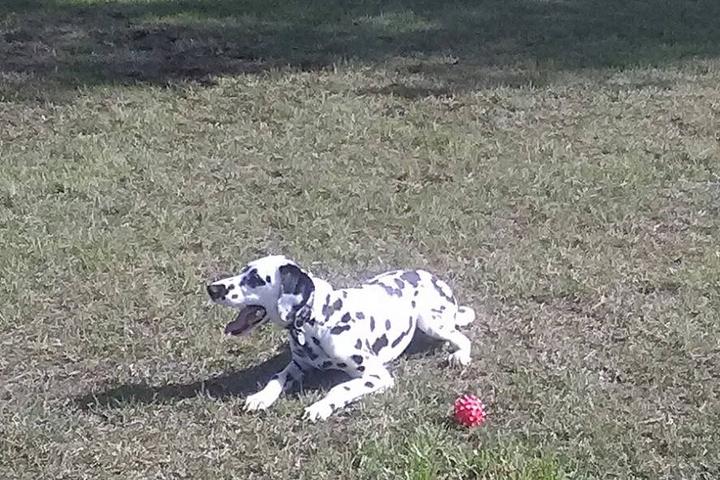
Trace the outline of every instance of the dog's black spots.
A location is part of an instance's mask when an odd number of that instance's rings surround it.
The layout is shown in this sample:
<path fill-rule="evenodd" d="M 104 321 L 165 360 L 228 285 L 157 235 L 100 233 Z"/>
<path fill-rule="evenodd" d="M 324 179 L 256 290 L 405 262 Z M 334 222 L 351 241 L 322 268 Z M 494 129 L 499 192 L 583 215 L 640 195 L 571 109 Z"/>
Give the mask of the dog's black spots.
<path fill-rule="evenodd" d="M 386 330 L 390 330 L 391 326 L 391 323 L 389 319 L 388 318 L 385 322 L 385 328 Z"/>
<path fill-rule="evenodd" d="M 336 405 L 334 403 L 330 403 L 330 405 L 329 405 L 331 409 L 331 410 L 335 410 L 336 409 Z"/>
<path fill-rule="evenodd" d="M 446 306 L 445 305 L 441 305 L 443 306 L 440 306 L 440 311 L 442 312 L 446 310 Z"/>
<path fill-rule="evenodd" d="M 360 320 L 363 320 L 365 317 L 364 313 L 360 312 L 356 312 L 356 318 Z"/>
<path fill-rule="evenodd" d="M 351 317 L 350 313 L 345 313 L 342 317 L 340 321 L 340 322 L 345 323 L 347 323 L 351 321 L 352 319 L 352 315 Z"/>
<path fill-rule="evenodd" d="M 363 357 L 359 355 L 355 355 L 351 356 L 352 361 L 358 365 L 361 365 L 363 362 Z"/>
<path fill-rule="evenodd" d="M 369 340 L 365 340 L 365 345 L 368 351 L 372 349 L 371 345 L 370 344 Z"/>
<path fill-rule="evenodd" d="M 234 289 L 235 287 L 235 285 L 234 284 L 230 284 L 225 288 L 229 291 Z"/>
<path fill-rule="evenodd" d="M 373 382 L 368 381 L 363 385 L 367 388 L 374 388 L 374 386 L 375 386 Z"/>
<path fill-rule="evenodd" d="M 349 294 L 345 291 L 343 291 L 342 294 L 343 299 L 346 299 L 348 295 Z"/>
<path fill-rule="evenodd" d="M 269 284 L 270 282 L 271 284 L 271 278 L 268 274 L 265 278 L 265 282 Z"/>
<path fill-rule="evenodd" d="M 415 300 L 412 300 L 411 302 L 411 306 L 412 308 L 416 308 L 416 304 Z"/>
<path fill-rule="evenodd" d="M 327 320 L 332 312 L 332 308 L 330 305 L 330 295 L 328 294 L 322 307 L 322 314 L 325 318 Z"/>
<path fill-rule="evenodd" d="M 414 296 L 418 296 L 419 294 L 419 290 L 415 290 L 414 295 Z"/>
<path fill-rule="evenodd" d="M 317 347 L 318 351 L 324 353 L 325 351 L 323 348 L 321 341 L 321 340 L 314 337 L 310 337 L 313 339 L 313 344 Z"/>
<path fill-rule="evenodd" d="M 370 374 L 369 376 L 377 379 L 380 380 L 380 376 L 376 374 Z"/>
<path fill-rule="evenodd" d="M 241 286 L 245 285 L 251 288 L 255 288 L 266 285 L 266 282 L 259 275 L 256 269 L 252 269 L 247 272 L 240 282 Z"/>
<path fill-rule="evenodd" d="M 375 328 L 375 320 L 373 316 L 371 316 L 370 319 L 370 329 L 372 332 Z"/>
<path fill-rule="evenodd" d="M 347 391 L 350 391 L 351 390 L 350 387 L 345 385 L 344 387 L 343 385 L 343 389 Z"/>
<path fill-rule="evenodd" d="M 393 348 L 398 346 L 397 345 L 408 335 L 409 335 L 413 328 L 413 320 L 411 316 L 410 319 L 410 324 L 407 331 L 403 332 L 398 338 L 393 341 L 391 345 Z"/>
<path fill-rule="evenodd" d="M 442 310 L 433 308 L 433 309 L 430 310 L 434 313 L 441 314 L 442 312 Z"/>
<path fill-rule="evenodd" d="M 337 367 L 342 368 L 346 368 L 347 366 L 347 364 L 343 362 L 341 362 L 337 364 Z"/>
<path fill-rule="evenodd" d="M 359 339 L 358 339 L 355 345 L 355 348 L 358 349 L 358 350 L 362 348 L 362 341 Z"/>
<path fill-rule="evenodd" d="M 336 299 L 332 306 L 330 303 L 330 295 L 327 295 L 325 303 L 322 308 L 322 313 L 326 320 L 336 311 L 341 310 L 343 303 L 341 299 Z"/>
<path fill-rule="evenodd" d="M 237 299 L 238 298 L 238 294 L 235 294 L 231 295 L 232 300 L 233 299 Z"/>
<path fill-rule="evenodd" d="M 450 302 L 455 304 L 455 301 L 447 285 L 435 276 L 431 276 L 431 281 L 434 287 L 439 294 Z"/>
<path fill-rule="evenodd" d="M 329 332 L 333 335 L 337 335 L 345 331 L 350 330 L 351 326 L 344 324 L 346 325 L 340 325 L 333 327 Z"/>
<path fill-rule="evenodd" d="M 406 271 L 399 277 L 402 279 L 410 283 L 413 287 L 417 287 L 419 284 L 420 278 L 417 272 L 413 271 Z"/>
<path fill-rule="evenodd" d="M 324 361 L 320 366 L 320 368 L 325 369 L 331 368 L 330 367 L 334 364 L 330 361 Z"/>
<path fill-rule="evenodd" d="M 372 351 L 377 355 L 382 349 L 388 345 L 388 340 L 387 336 L 384 334 L 376 340 L 373 344 L 372 347 Z"/>
<path fill-rule="evenodd" d="M 362 366 L 358 366 L 357 369 L 361 373 L 365 371 L 366 367 Z"/>
<path fill-rule="evenodd" d="M 305 345 L 305 353 L 306 351 L 308 357 L 313 361 L 317 359 L 320 356 L 311 349 L 308 345 Z"/>
<path fill-rule="evenodd" d="M 400 279 L 398 278 L 394 279 L 394 280 L 399 289 L 404 289 L 405 287 L 405 283 Z"/>
<path fill-rule="evenodd" d="M 382 284 L 378 284 L 381 286 L 385 289 L 386 293 L 390 296 L 395 296 L 402 297 L 402 290 L 400 289 L 396 289 L 390 286 Z"/>

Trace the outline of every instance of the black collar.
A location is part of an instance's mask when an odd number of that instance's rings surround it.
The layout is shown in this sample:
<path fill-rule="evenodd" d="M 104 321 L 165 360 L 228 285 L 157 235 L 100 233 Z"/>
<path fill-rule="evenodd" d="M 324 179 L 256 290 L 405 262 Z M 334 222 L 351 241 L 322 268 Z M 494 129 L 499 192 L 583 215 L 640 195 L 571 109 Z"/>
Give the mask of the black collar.
<path fill-rule="evenodd" d="M 286 328 L 298 344 L 304 345 L 305 341 L 305 337 L 303 331 L 303 327 L 306 323 L 310 325 L 314 324 L 315 322 L 313 318 L 311 318 L 311 309 L 306 306 L 299 309 L 294 313 L 292 321 L 287 324 Z"/>

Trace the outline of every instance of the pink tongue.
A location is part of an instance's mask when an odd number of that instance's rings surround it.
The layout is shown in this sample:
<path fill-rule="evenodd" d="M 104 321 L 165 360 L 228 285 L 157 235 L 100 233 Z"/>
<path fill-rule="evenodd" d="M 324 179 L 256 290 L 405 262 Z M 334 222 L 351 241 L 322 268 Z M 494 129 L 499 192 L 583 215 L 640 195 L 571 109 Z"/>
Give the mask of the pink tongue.
<path fill-rule="evenodd" d="M 234 320 L 226 325 L 224 333 L 235 336 L 243 336 L 248 334 L 252 328 L 264 318 L 266 312 L 264 308 L 259 306 L 249 306 L 244 308 L 239 312 Z"/>

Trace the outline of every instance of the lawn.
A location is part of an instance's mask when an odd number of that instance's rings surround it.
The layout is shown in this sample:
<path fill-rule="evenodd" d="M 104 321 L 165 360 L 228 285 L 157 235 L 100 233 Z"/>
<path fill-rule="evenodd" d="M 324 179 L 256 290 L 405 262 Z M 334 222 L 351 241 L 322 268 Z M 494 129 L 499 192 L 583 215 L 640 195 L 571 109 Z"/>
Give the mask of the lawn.
<path fill-rule="evenodd" d="M 487 0 L 483 1 L 339 0 L 6 0 L 0 6 L 0 460 L 3 479 L 153 478 L 276 479 L 714 479 L 720 477 L 720 26 L 720 4 L 714 0 Z M 320 424 L 302 422 L 302 409 L 323 394 L 333 378 L 318 377 L 262 414 L 244 414 L 242 401 L 287 361 L 284 334 L 269 328 L 242 339 L 222 338 L 222 328 L 233 313 L 207 304 L 204 283 L 268 253 L 284 253 L 339 285 L 349 285 L 389 268 L 422 267 L 439 273 L 480 316 L 466 331 L 474 343 L 473 363 L 464 370 L 447 369 L 443 347 L 418 338 L 411 352 L 392 366 L 397 387 L 354 404 Z M 478 394 L 488 405 L 488 423 L 467 431 L 447 420 L 453 399 L 463 392 Z"/>

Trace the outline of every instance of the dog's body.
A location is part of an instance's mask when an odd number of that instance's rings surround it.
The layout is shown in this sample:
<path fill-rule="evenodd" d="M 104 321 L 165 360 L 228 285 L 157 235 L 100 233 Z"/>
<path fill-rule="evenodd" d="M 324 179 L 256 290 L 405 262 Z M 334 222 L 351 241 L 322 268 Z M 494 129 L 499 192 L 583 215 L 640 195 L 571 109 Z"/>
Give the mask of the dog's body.
<path fill-rule="evenodd" d="M 292 361 L 269 381 L 264 389 L 246 399 L 246 409 L 251 410 L 265 409 L 270 406 L 293 381 L 300 382 L 304 371 L 310 368 L 342 370 L 353 378 L 332 388 L 325 397 L 306 409 L 305 416 L 311 420 L 326 419 L 335 410 L 366 394 L 389 388 L 394 382 L 385 365 L 402 354 L 409 344 L 417 328 L 431 337 L 450 342 L 457 350 L 448 357 L 452 365 L 467 365 L 470 361 L 470 340 L 455 328 L 472 322 L 476 314 L 470 307 L 458 307 L 448 284 L 422 269 L 388 272 L 375 277 L 355 288 L 335 289 L 327 282 L 313 277 L 287 258 L 280 256 L 269 256 L 250 263 L 239 275 L 215 282 L 207 288 L 213 301 L 241 309 L 237 319 L 226 326 L 226 333 L 243 334 L 261 323 L 271 321 L 289 330 Z"/>

